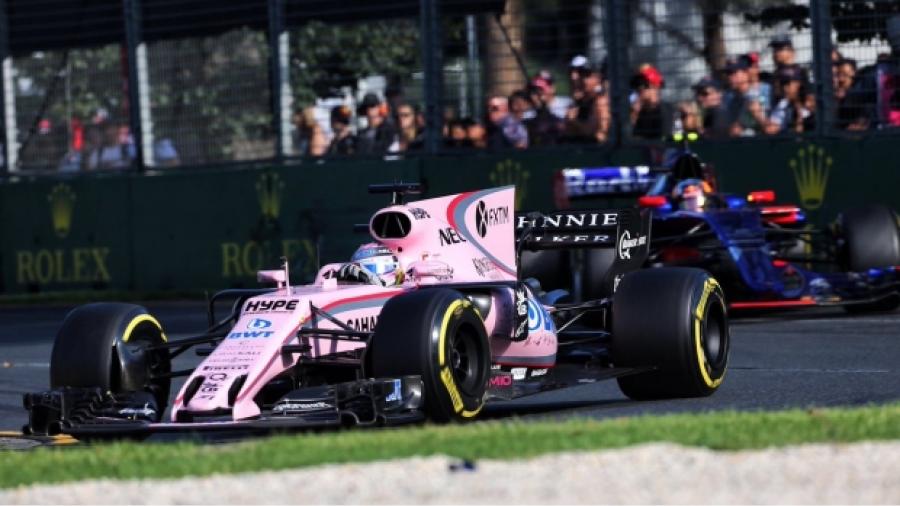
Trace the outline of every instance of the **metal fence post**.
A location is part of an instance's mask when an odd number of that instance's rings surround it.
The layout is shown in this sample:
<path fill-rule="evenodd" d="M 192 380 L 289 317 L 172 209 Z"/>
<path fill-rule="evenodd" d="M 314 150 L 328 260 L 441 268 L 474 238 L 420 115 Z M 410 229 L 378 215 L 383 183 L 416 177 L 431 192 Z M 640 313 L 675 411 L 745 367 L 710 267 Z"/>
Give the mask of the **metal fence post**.
<path fill-rule="evenodd" d="M 607 142 L 614 146 L 621 145 L 626 136 L 623 134 L 628 130 L 622 126 L 630 123 L 629 115 L 627 85 L 626 81 L 628 61 L 628 43 L 622 39 L 627 35 L 630 21 L 625 13 L 622 0 L 605 0 L 606 7 L 605 26 L 607 53 L 607 73 L 605 77 L 609 83 L 609 97 L 611 121 Z"/>
<path fill-rule="evenodd" d="M 815 81 L 817 117 L 816 122 L 816 135 L 824 135 L 833 131 L 834 121 L 834 95 L 831 59 L 832 46 L 831 39 L 831 30 L 830 1 L 824 0 L 811 0 L 810 5 L 810 12 L 813 48 L 813 73 Z"/>
<path fill-rule="evenodd" d="M 7 4 L 6 0 L 0 0 L 0 123 L 4 127 L 0 141 L 3 151 L 0 155 L 0 173 L 8 173 L 16 170 L 18 150 L 15 101 L 15 95 L 12 59 L 9 53 L 9 30 Z"/>
<path fill-rule="evenodd" d="M 290 84 L 289 59 L 290 54 L 289 35 L 285 23 L 285 0 L 268 0 L 268 32 L 269 54 L 270 90 L 272 104 L 273 126 L 276 135 L 275 146 L 275 158 L 280 164 L 293 150 L 291 132 L 292 106 L 292 92 Z"/>
<path fill-rule="evenodd" d="M 438 0 L 420 0 L 420 27 L 422 46 L 422 57 L 424 76 L 424 106 L 426 125 L 424 135 L 425 153 L 434 154 L 440 150 L 442 139 L 442 129 L 443 113 L 441 105 L 443 76 L 442 71 L 442 39 L 440 31 L 440 16 Z"/>
<path fill-rule="evenodd" d="M 123 15 L 125 27 L 128 74 L 128 98 L 129 124 L 136 151 L 136 168 L 140 171 L 155 165 L 154 154 L 153 124 L 151 114 L 149 84 L 149 73 L 146 44 L 143 40 L 141 0 L 123 0 Z"/>

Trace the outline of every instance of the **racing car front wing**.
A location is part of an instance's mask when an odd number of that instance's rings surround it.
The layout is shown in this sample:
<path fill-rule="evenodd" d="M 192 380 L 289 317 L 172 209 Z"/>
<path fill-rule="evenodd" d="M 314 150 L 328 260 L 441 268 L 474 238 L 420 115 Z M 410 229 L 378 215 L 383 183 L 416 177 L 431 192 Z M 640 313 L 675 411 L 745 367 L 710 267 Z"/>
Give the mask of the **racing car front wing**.
<path fill-rule="evenodd" d="M 325 428 L 346 425 L 396 425 L 422 421 L 422 380 L 417 375 L 398 378 L 366 379 L 332 385 L 296 389 L 284 395 L 273 407 L 258 418 L 243 420 L 232 420 L 229 413 L 196 413 L 192 421 L 163 423 L 157 422 L 161 417 L 151 396 L 139 392 L 125 395 L 115 395 L 97 388 L 64 388 L 24 395 L 24 404 L 29 413 L 29 423 L 22 429 L 25 434 L 52 435 L 62 433 L 69 434 L 79 439 L 141 437 L 155 433 L 241 430 L 254 431 Z"/>

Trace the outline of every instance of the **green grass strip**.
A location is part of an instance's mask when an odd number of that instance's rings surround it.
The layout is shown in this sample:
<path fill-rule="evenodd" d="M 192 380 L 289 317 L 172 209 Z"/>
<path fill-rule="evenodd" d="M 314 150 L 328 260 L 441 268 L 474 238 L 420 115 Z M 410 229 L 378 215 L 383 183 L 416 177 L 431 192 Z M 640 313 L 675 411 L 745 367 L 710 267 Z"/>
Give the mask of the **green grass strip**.
<path fill-rule="evenodd" d="M 430 425 L 403 428 L 283 435 L 225 445 L 206 445 L 193 442 L 161 443 L 118 443 L 72 448 L 43 448 L 28 452 L 5 452 L 0 455 L 0 487 L 100 478 L 169 478 L 292 468 L 329 463 L 357 462 L 441 454 L 471 459 L 490 458 L 520 458 L 561 451 L 606 449 L 656 441 L 664 441 L 723 450 L 747 449 L 815 442 L 847 442 L 870 440 L 900 439 L 900 403 L 883 406 L 842 409 L 795 410 L 774 412 L 719 412 L 704 414 L 683 414 L 598 420 L 576 418 L 561 422 L 492 421 L 465 425 L 438 426 Z"/>

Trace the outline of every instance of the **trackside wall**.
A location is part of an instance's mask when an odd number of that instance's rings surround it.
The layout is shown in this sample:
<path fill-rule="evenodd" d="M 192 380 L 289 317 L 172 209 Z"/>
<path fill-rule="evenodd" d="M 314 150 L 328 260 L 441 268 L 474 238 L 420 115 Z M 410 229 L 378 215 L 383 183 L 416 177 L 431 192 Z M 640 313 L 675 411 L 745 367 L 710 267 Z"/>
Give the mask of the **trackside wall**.
<path fill-rule="evenodd" d="M 347 258 L 367 236 L 352 233 L 352 224 L 366 222 L 372 210 L 386 204 L 389 196 L 367 194 L 368 183 L 422 180 L 430 196 L 515 183 L 518 209 L 553 209 L 552 176 L 555 170 L 567 166 L 649 163 L 662 149 L 633 147 L 610 151 L 564 151 L 468 155 L 388 161 L 331 161 L 279 167 L 229 168 L 147 174 L 88 175 L 75 178 L 35 177 L 0 181 L 0 293 L 19 293 L 78 290 L 197 291 L 256 286 L 255 270 L 277 266 L 282 255 L 290 258 L 294 282 L 312 279 L 318 264 Z M 722 190 L 736 192 L 774 188 L 781 202 L 798 202 L 817 225 L 831 221 L 840 209 L 868 202 L 884 202 L 900 210 L 900 147 L 894 138 L 874 136 L 861 140 L 835 139 L 780 139 L 698 145 L 694 148 L 715 167 Z M 597 206 L 618 204 L 599 201 Z"/>

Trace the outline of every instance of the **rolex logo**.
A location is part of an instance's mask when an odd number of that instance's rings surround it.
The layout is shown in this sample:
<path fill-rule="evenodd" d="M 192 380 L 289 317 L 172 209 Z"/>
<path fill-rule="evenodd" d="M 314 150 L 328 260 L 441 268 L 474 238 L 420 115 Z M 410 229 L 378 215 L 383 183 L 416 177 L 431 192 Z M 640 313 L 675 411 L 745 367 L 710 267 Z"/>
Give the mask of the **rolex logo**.
<path fill-rule="evenodd" d="M 279 217 L 281 204 L 281 198 L 284 185 L 277 173 L 263 173 L 257 180 L 256 185 L 257 195 L 260 206 L 261 213 L 264 218 L 274 220 Z"/>
<path fill-rule="evenodd" d="M 491 183 L 495 185 L 516 185 L 515 204 L 515 208 L 520 209 L 523 200 L 527 194 L 527 185 L 530 175 L 528 171 L 523 170 L 520 163 L 508 159 L 498 163 L 488 176 Z"/>
<path fill-rule="evenodd" d="M 805 148 L 801 147 L 795 156 L 789 162 L 789 166 L 793 172 L 802 206 L 808 210 L 818 209 L 823 204 L 830 169 L 833 162 L 832 158 L 826 155 L 824 148 L 810 145 Z"/>
<path fill-rule="evenodd" d="M 52 188 L 48 196 L 48 200 L 50 204 L 52 222 L 54 231 L 59 238 L 65 238 L 70 232 L 74 206 L 76 198 L 75 194 L 69 185 L 64 183 L 60 183 Z"/>

